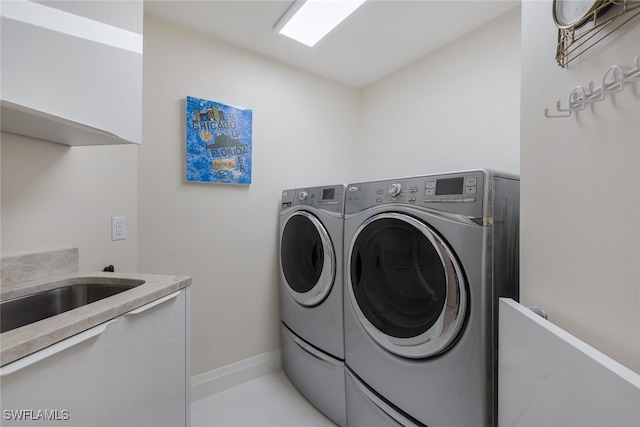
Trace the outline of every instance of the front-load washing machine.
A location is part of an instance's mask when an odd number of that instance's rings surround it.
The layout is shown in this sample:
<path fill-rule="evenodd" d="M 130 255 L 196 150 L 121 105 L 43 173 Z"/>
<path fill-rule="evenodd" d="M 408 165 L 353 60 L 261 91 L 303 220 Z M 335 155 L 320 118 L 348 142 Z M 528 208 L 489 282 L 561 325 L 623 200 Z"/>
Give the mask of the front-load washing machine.
<path fill-rule="evenodd" d="M 349 426 L 402 425 L 425 425 L 431 427 L 497 427 L 497 305 L 499 296 L 518 300 L 519 177 L 486 170 L 466 171 L 347 185 L 345 210 L 345 363 L 347 367 L 347 418 Z"/>
<path fill-rule="evenodd" d="M 296 189 L 283 191 L 280 215 L 280 292 L 283 370 L 294 385 L 317 408 L 340 426 L 346 426 L 346 411 L 343 322 L 343 216 L 345 188 L 344 184 L 319 187 Z"/>

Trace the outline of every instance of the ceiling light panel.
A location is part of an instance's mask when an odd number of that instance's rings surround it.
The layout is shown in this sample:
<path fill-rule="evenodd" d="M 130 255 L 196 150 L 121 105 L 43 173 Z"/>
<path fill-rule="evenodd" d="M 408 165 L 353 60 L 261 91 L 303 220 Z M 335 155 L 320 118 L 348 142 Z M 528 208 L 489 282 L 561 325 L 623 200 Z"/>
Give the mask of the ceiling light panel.
<path fill-rule="evenodd" d="M 331 31 L 367 0 L 307 0 L 305 1 L 298 1 L 292 6 L 278 23 L 275 28 L 279 33 L 284 35 L 311 47 Z"/>

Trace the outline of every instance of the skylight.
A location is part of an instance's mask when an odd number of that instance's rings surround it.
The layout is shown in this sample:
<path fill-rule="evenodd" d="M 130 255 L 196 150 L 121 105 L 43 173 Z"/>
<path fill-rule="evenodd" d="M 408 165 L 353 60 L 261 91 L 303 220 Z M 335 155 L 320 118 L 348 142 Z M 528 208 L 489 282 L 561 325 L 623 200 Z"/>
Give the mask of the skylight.
<path fill-rule="evenodd" d="M 285 14 L 278 23 L 275 28 L 277 32 L 306 45 L 312 47 L 345 19 L 367 0 L 297 0 Z"/>

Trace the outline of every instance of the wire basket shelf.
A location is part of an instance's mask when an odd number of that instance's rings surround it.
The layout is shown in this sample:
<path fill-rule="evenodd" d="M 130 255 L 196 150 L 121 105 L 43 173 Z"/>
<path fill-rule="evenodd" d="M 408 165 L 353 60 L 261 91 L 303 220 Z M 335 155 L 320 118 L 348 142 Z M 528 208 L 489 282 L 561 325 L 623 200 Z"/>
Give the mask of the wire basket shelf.
<path fill-rule="evenodd" d="M 559 28 L 558 33 L 558 42 L 556 52 L 556 61 L 560 67 L 565 68 L 571 62 L 601 41 L 640 15 L 640 0 L 604 0 L 601 5 L 592 12 L 590 20 L 565 28 Z"/>

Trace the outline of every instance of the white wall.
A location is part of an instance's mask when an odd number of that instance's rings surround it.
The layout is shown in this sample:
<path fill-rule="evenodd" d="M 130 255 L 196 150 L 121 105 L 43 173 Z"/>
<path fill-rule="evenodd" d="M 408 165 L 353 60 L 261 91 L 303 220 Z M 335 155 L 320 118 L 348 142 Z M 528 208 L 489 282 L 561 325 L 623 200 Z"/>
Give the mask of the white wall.
<path fill-rule="evenodd" d="M 79 270 L 101 270 L 112 263 L 117 271 L 137 272 L 138 260 L 137 216 L 137 145 L 72 147 L 2 132 L 0 136 L 1 164 L 1 256 L 17 255 L 73 247 L 79 248 Z M 111 216 L 126 216 L 127 240 L 111 241 Z"/>
<path fill-rule="evenodd" d="M 636 372 L 640 372 L 640 194 L 640 85 L 635 83 L 624 90 L 566 119 L 547 119 L 542 112 L 546 106 L 555 111 L 555 103 L 559 98 L 565 107 L 571 89 L 592 80 L 599 86 L 603 74 L 612 64 L 631 65 L 635 55 L 640 55 L 640 18 L 626 29 L 616 32 L 564 69 L 557 66 L 554 59 L 557 37 L 551 14 L 552 1 L 543 1 L 523 1 L 522 30 L 521 184 L 522 199 L 521 246 L 521 302 L 528 306 L 536 305 L 545 309 L 551 321 Z"/>
<path fill-rule="evenodd" d="M 305 73 L 147 15 L 145 19 L 143 143 L 139 152 L 139 270 L 146 272 L 189 275 L 193 277 L 192 294 L 192 376 L 279 348 L 278 263 L 278 217 L 281 191 L 286 188 L 337 183 L 348 181 L 352 145 L 357 136 L 359 104 L 359 94 L 356 89 Z M 251 186 L 188 183 L 184 182 L 184 98 L 188 95 L 216 101 L 253 110 L 253 176 Z"/>
<path fill-rule="evenodd" d="M 415 62 L 365 88 L 362 95 L 362 118 L 357 160 L 359 181 L 476 168 L 490 168 L 519 174 L 520 37 L 520 8 L 518 7 Z"/>

